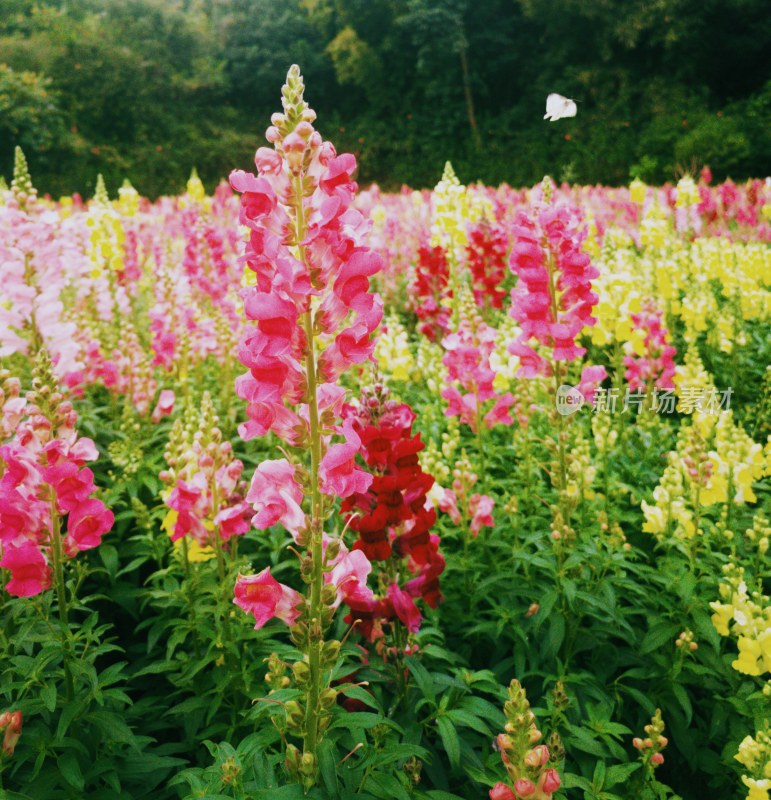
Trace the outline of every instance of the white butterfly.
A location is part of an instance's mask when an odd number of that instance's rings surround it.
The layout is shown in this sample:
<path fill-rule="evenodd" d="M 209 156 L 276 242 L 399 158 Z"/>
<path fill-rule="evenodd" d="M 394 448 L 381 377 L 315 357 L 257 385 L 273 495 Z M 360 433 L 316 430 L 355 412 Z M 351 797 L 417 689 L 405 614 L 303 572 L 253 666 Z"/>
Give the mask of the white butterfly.
<path fill-rule="evenodd" d="M 575 101 L 556 93 L 552 93 L 548 95 L 546 103 L 546 113 L 543 119 L 549 119 L 553 122 L 564 117 L 572 117 L 576 116 L 577 108 Z"/>

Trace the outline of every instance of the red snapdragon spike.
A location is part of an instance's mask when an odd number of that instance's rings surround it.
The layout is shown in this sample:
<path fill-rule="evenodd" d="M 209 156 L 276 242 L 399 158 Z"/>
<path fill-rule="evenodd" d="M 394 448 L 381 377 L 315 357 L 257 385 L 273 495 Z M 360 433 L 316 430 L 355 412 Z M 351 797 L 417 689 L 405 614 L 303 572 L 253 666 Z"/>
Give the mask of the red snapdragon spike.
<path fill-rule="evenodd" d="M 469 230 L 469 240 L 466 250 L 468 266 L 471 272 L 474 297 L 478 307 L 483 309 L 489 307 L 498 309 L 502 308 L 507 292 L 502 286 L 507 275 L 506 262 L 508 239 L 502 227 L 490 225 L 487 221 L 476 225 Z"/>
<path fill-rule="evenodd" d="M 449 284 L 449 265 L 446 252 L 440 245 L 430 248 L 423 246 L 418 249 L 418 262 L 415 269 L 415 281 L 412 287 L 411 295 L 414 299 L 416 313 L 420 322 L 419 331 L 431 341 L 439 341 L 449 328 L 450 310 L 440 302 L 453 296 Z"/>
<path fill-rule="evenodd" d="M 430 607 L 435 607 L 441 599 L 438 579 L 444 569 L 444 560 L 438 552 L 439 537 L 429 534 L 437 513 L 427 502 L 427 494 L 435 480 L 420 469 L 418 454 L 424 448 L 419 435 L 412 435 L 414 414 L 408 406 L 374 397 L 357 408 L 345 407 L 346 421 L 360 432 L 362 458 L 375 472 L 369 492 L 352 495 L 343 501 L 343 513 L 359 512 L 348 517 L 350 528 L 359 535 L 353 549 L 362 551 L 373 563 L 394 560 L 406 581 L 403 588 L 391 577 L 385 598 L 365 602 L 355 599 L 349 603 L 351 620 L 356 619 L 367 637 L 373 639 L 383 634 L 377 620 L 384 622 L 397 618 L 412 632 L 418 631 L 421 615 L 413 599 L 423 597 Z"/>

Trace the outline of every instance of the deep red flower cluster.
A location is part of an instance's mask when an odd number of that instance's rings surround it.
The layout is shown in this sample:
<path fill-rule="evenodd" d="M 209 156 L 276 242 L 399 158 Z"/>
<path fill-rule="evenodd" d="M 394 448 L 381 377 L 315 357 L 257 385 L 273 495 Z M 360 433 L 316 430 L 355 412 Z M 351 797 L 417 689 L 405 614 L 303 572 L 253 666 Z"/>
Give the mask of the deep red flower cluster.
<path fill-rule="evenodd" d="M 449 265 L 446 252 L 441 246 L 429 247 L 421 246 L 418 251 L 418 259 L 415 269 L 415 276 L 411 290 L 415 311 L 420 321 L 419 331 L 431 341 L 439 341 L 449 330 L 450 310 L 442 301 L 453 296 L 449 283 Z"/>
<path fill-rule="evenodd" d="M 472 286 L 476 305 L 483 310 L 487 306 L 501 310 L 508 291 L 503 286 L 508 273 L 507 264 L 508 238 L 504 229 L 499 226 L 492 226 L 488 221 L 483 221 L 470 229 L 468 233 L 469 240 L 466 249 L 469 268 L 472 276 Z"/>
<path fill-rule="evenodd" d="M 427 500 L 427 494 L 434 483 L 434 477 L 422 471 L 417 455 L 424 447 L 419 434 L 411 433 L 415 415 L 408 405 L 385 399 L 388 391 L 378 384 L 373 391 L 365 394 L 359 407 L 346 406 L 346 419 L 351 419 L 361 440 L 360 453 L 373 474 L 373 482 L 367 492 L 354 494 L 344 500 L 342 508 L 350 527 L 359 535 L 353 550 L 361 550 L 376 568 L 381 561 L 379 596 L 360 602 L 348 602 L 351 612 L 347 621 L 360 620 L 359 630 L 372 641 L 382 634 L 380 623 L 398 617 L 412 633 L 419 629 L 421 616 L 414 600 L 421 598 L 434 609 L 442 599 L 438 580 L 445 567 L 445 560 L 439 552 L 439 537 L 430 532 L 436 520 L 436 512 Z M 400 586 L 399 577 L 409 578 Z"/>

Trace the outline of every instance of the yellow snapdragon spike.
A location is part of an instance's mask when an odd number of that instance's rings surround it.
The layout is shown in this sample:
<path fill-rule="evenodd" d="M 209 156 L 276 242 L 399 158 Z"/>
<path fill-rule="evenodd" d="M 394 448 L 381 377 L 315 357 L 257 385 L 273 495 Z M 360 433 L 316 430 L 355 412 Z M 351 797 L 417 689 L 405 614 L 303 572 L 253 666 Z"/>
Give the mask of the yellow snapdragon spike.
<path fill-rule="evenodd" d="M 466 187 L 461 184 L 448 160 L 445 166 L 443 174 L 432 195 L 431 246 L 443 246 L 451 254 L 457 254 L 467 243 L 467 228 L 468 224 L 481 218 L 482 210 L 478 203 L 472 208 L 471 197 Z"/>
<path fill-rule="evenodd" d="M 646 198 L 647 190 L 647 185 L 637 177 L 631 183 L 629 187 L 630 197 L 631 201 L 639 205 L 643 204 Z"/>
<path fill-rule="evenodd" d="M 187 539 L 188 551 L 188 561 L 191 563 L 199 563 L 204 562 L 216 557 L 216 553 L 213 547 L 200 545 L 196 539 L 191 537 Z M 180 538 L 174 542 L 175 550 L 179 553 L 182 549 L 182 539 Z"/>
<path fill-rule="evenodd" d="M 741 636 L 737 642 L 739 653 L 738 658 L 732 662 L 732 667 L 741 673 L 753 676 L 758 676 L 762 674 L 761 665 L 762 653 L 760 643 L 756 640 Z"/>
<path fill-rule="evenodd" d="M 409 347 L 409 338 L 406 330 L 396 315 L 389 315 L 386 319 L 375 349 L 375 357 L 382 372 L 398 381 L 410 381 L 414 375 L 416 364 Z"/>
<path fill-rule="evenodd" d="M 771 779 L 753 779 L 743 775 L 742 778 L 743 783 L 748 787 L 748 791 L 747 800 L 769 800 L 769 791 L 771 788 Z"/>
<path fill-rule="evenodd" d="M 676 189 L 676 207 L 687 207 L 698 204 L 701 200 L 697 186 L 691 176 L 685 175 L 678 183 Z"/>
<path fill-rule="evenodd" d="M 653 203 L 644 216 L 640 226 L 640 235 L 641 243 L 644 248 L 650 248 L 658 250 L 663 250 L 668 240 L 672 238 L 671 225 L 666 215 L 657 203 Z"/>
<path fill-rule="evenodd" d="M 116 206 L 118 210 L 123 216 L 130 217 L 135 216 L 139 209 L 139 194 L 127 178 L 117 192 L 119 196 L 116 202 Z"/>
<path fill-rule="evenodd" d="M 186 191 L 189 197 L 198 201 L 202 201 L 206 195 L 204 186 L 198 175 L 197 170 L 193 168 L 186 185 Z"/>
<path fill-rule="evenodd" d="M 178 519 L 178 512 L 173 509 L 169 509 L 164 518 L 161 527 L 169 536 L 172 536 Z"/>
<path fill-rule="evenodd" d="M 729 636 L 729 624 L 733 618 L 735 609 L 732 605 L 724 604 L 714 601 L 709 604 L 715 613 L 711 617 L 712 622 L 718 633 L 722 636 Z"/>

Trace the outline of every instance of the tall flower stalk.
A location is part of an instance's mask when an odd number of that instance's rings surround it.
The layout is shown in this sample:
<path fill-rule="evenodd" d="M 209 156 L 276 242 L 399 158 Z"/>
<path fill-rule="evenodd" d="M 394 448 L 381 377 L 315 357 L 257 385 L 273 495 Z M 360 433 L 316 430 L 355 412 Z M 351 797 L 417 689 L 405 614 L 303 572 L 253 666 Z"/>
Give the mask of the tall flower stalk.
<path fill-rule="evenodd" d="M 312 128 L 316 115 L 303 99 L 304 87 L 298 66 L 292 66 L 282 91 L 283 113 L 274 114 L 266 136 L 273 148 L 261 147 L 254 156 L 259 176 L 237 170 L 230 175 L 231 186 L 241 193 L 240 222 L 250 231 L 242 261 L 255 275 L 254 284 L 242 290 L 247 318 L 254 323 L 241 342 L 238 358 L 250 370 L 236 380 L 236 394 L 247 402 L 247 421 L 238 429 L 244 439 L 275 433 L 291 450 L 281 459 L 264 461 L 254 473 L 247 499 L 257 512 L 251 522 L 261 530 L 280 522 L 301 550 L 300 573 L 307 589 L 303 595 L 273 579 L 268 568 L 257 575 L 238 577 L 234 602 L 255 616 L 257 628 L 276 616 L 291 626 L 292 639 L 304 657 L 291 669 L 298 698 L 286 704 L 288 731 L 302 741 L 302 750 L 288 744 L 286 766 L 291 776 L 309 789 L 318 777 L 318 749 L 338 694 L 330 685 L 332 669 L 339 658 L 340 643 L 325 638 L 342 595 L 366 578 L 370 566 L 363 554 L 348 554 L 338 536 L 325 532 L 325 522 L 333 514 L 335 499 L 367 491 L 373 477 L 354 465 L 361 443 L 351 421 L 340 420 L 345 391 L 337 382 L 345 370 L 370 358 L 375 347 L 372 335 L 382 316 L 381 298 L 369 292 L 369 277 L 381 270 L 381 260 L 364 245 L 370 223 L 351 205 L 357 188 L 351 177 L 356 167 L 354 156 L 341 155 Z M 341 569 L 341 562 L 356 555 L 357 568 Z"/>

